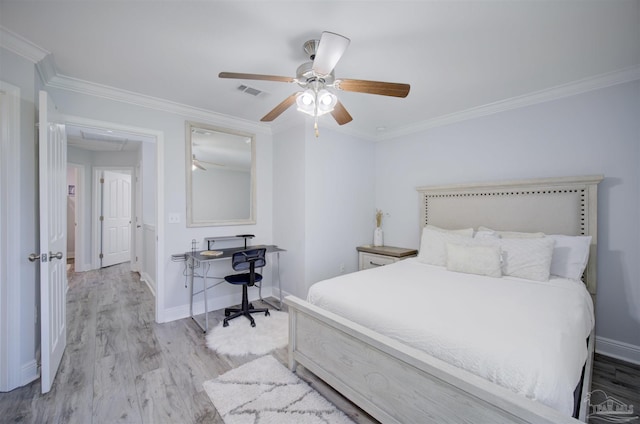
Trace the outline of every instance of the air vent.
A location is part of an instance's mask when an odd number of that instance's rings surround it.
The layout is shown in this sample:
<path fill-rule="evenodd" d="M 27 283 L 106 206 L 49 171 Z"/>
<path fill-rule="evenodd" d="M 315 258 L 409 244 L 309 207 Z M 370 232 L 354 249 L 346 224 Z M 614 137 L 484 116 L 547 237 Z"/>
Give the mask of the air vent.
<path fill-rule="evenodd" d="M 263 93 L 262 91 L 245 85 L 241 85 L 237 87 L 237 89 L 243 92 L 253 96 L 257 96 Z"/>

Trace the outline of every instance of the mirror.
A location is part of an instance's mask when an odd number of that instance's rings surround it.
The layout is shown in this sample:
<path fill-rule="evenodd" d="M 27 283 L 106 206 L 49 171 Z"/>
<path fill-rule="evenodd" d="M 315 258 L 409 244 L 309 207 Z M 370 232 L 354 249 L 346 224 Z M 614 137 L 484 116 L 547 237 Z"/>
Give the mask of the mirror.
<path fill-rule="evenodd" d="M 187 226 L 192 227 L 255 224 L 255 135 L 199 123 L 186 122 L 186 142 L 187 218 Z"/>

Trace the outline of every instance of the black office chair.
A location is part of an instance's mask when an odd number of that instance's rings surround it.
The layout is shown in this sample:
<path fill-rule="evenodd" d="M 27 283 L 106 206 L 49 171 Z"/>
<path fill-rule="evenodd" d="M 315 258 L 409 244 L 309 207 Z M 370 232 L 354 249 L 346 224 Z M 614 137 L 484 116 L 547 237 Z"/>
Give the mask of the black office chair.
<path fill-rule="evenodd" d="M 242 303 L 240 308 L 225 308 L 225 318 L 223 321 L 223 327 L 228 327 L 228 321 L 242 315 L 248 318 L 252 327 L 255 327 L 255 322 L 250 313 L 264 312 L 266 317 L 270 315 L 268 308 L 254 308 L 252 304 L 248 302 L 248 287 L 262 281 L 262 275 L 255 272 L 255 268 L 263 268 L 266 264 L 265 253 L 266 255 L 266 248 L 258 248 L 238 252 L 233 254 L 232 261 L 232 266 L 235 271 L 243 271 L 250 270 L 246 273 L 225 276 L 225 280 L 229 283 L 237 285 L 242 285 Z"/>

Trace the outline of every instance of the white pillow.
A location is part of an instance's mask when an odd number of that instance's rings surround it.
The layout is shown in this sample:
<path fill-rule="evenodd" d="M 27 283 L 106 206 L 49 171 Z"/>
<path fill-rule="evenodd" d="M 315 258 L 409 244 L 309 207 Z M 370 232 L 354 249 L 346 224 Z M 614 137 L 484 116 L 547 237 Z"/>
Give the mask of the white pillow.
<path fill-rule="evenodd" d="M 478 233 L 492 233 L 502 238 L 541 238 L 545 236 L 545 234 L 541 232 L 530 233 L 528 232 L 504 231 L 497 231 L 486 227 L 480 226 L 478 229 Z"/>
<path fill-rule="evenodd" d="M 551 264 L 550 273 L 554 275 L 575 280 L 580 280 L 585 269 L 589 258 L 590 245 L 592 237 L 586 236 L 549 235 L 555 242 Z"/>
<path fill-rule="evenodd" d="M 428 264 L 442 266 L 446 266 L 446 243 L 449 242 L 455 243 L 456 242 L 460 243 L 470 239 L 474 233 L 472 228 L 460 230 L 445 230 L 431 225 L 427 225 L 423 229 L 418 257 L 418 260 Z"/>
<path fill-rule="evenodd" d="M 500 239 L 500 245 L 503 255 L 503 263 L 502 271 L 504 275 L 512 276 L 537 281 L 546 281 L 549 279 L 551 263 L 554 247 L 555 240 L 550 237 L 544 237 L 540 238 L 506 238 Z"/>
<path fill-rule="evenodd" d="M 448 270 L 453 271 L 474 274 L 484 275 L 498 278 L 502 276 L 501 265 L 501 251 L 498 246 L 484 245 L 480 244 L 472 245 L 474 244 L 463 245 L 452 243 L 446 243 L 446 266 Z"/>
<path fill-rule="evenodd" d="M 473 228 L 469 228 L 457 229 L 453 230 L 445 229 L 429 224 L 428 224 L 424 227 L 432 230 L 451 234 L 455 234 L 467 237 L 472 237 L 474 233 L 474 232 Z"/>

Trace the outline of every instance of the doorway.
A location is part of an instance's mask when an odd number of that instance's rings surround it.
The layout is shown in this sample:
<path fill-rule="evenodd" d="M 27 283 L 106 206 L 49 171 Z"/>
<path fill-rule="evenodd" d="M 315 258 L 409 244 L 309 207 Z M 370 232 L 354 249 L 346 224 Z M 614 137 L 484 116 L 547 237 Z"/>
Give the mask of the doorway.
<path fill-rule="evenodd" d="M 85 243 L 84 235 L 86 231 L 84 216 L 85 190 L 85 166 L 68 161 L 67 166 L 67 260 L 75 272 L 81 272 L 91 269 L 85 263 L 84 247 Z"/>
<path fill-rule="evenodd" d="M 158 206 L 164 203 L 164 177 L 163 150 L 164 136 L 161 131 L 140 128 L 79 117 L 67 116 L 66 121 L 70 149 L 78 149 L 75 153 L 80 160 L 69 154 L 69 161 L 84 164 L 87 171 L 84 179 L 85 185 L 83 192 L 85 196 L 83 217 L 85 217 L 84 234 L 79 233 L 77 238 L 84 240 L 83 251 L 85 255 L 86 270 L 99 268 L 99 250 L 96 246 L 98 238 L 93 224 L 97 209 L 94 198 L 95 188 L 95 169 L 100 168 L 110 170 L 126 170 L 132 177 L 131 185 L 133 193 L 131 204 L 133 220 L 132 225 L 140 234 L 144 226 L 144 235 L 140 241 L 134 235 L 131 250 L 132 270 L 140 273 L 155 296 L 155 318 L 157 322 L 164 322 L 162 305 L 164 305 L 164 275 L 156 270 L 162 262 L 157 259 L 164 256 L 164 211 Z M 140 249 L 145 249 L 144 253 L 140 254 Z M 150 258 L 145 264 L 145 257 Z"/>

